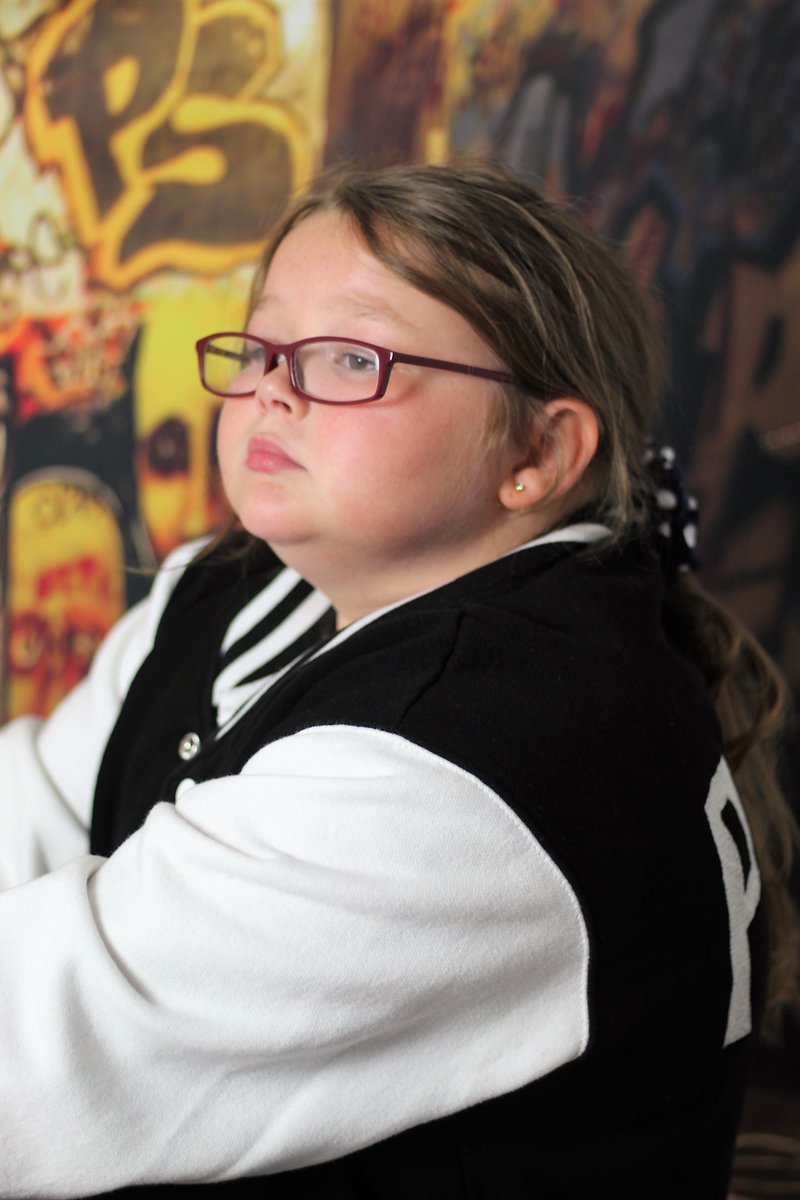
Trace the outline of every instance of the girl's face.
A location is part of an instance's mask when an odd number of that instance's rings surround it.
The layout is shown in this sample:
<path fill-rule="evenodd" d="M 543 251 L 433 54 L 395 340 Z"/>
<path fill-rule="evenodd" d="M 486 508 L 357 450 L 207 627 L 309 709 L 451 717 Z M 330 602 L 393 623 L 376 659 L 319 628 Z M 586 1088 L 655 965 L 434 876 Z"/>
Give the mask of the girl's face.
<path fill-rule="evenodd" d="M 254 397 L 226 400 L 219 425 L 219 458 L 227 496 L 245 528 L 271 545 L 282 559 L 323 590 L 346 620 L 445 581 L 494 558 L 525 538 L 518 532 L 508 541 L 508 516 L 497 493 L 514 460 L 511 450 L 487 449 L 487 435 L 498 403 L 497 384 L 488 380 L 404 364 L 394 365 L 385 397 L 365 405 L 339 406 L 314 403 L 294 394 L 283 362 L 261 380 Z M 495 369 L 503 367 L 460 314 L 397 277 L 371 255 L 345 218 L 335 213 L 318 213 L 301 222 L 278 247 L 248 328 L 250 333 L 281 344 L 324 334 L 369 342 L 398 351 Z"/>

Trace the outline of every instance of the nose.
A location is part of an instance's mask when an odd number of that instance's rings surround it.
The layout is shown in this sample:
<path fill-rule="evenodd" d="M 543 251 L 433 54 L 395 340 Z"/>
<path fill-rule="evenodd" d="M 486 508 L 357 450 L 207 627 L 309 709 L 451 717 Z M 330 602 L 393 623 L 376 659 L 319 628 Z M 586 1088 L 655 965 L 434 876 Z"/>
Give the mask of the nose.
<path fill-rule="evenodd" d="M 306 400 L 295 393 L 292 387 L 288 362 L 284 356 L 278 356 L 272 369 L 265 373 L 260 380 L 255 392 L 255 398 L 260 407 L 266 410 L 271 406 L 276 404 L 282 406 L 288 411 L 300 414 L 309 405 Z"/>

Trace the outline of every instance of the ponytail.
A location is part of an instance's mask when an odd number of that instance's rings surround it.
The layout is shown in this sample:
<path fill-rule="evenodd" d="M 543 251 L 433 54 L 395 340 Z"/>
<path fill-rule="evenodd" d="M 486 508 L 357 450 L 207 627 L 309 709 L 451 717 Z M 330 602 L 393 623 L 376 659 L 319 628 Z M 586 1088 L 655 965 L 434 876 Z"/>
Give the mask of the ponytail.
<path fill-rule="evenodd" d="M 788 689 L 778 669 L 745 626 L 730 610 L 708 594 L 691 573 L 676 573 L 665 604 L 665 623 L 674 642 L 701 669 L 721 725 L 725 753 L 750 824 L 763 885 L 768 925 L 769 949 L 767 991 L 762 1032 L 767 1039 L 777 1038 L 782 1013 L 789 1007 L 800 1013 L 800 915 L 790 889 L 793 862 L 800 849 L 800 828 L 784 794 L 780 778 L 779 746 L 787 725 Z"/>

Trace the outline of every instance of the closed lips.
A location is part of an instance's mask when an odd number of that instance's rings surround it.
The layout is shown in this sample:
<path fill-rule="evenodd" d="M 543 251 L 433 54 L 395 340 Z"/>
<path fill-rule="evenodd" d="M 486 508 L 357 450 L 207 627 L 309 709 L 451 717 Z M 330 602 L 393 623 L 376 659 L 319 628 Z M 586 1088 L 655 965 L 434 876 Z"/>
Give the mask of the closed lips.
<path fill-rule="evenodd" d="M 284 469 L 299 468 L 300 465 L 277 444 L 267 439 L 253 438 L 248 445 L 247 465 L 256 470 L 272 471 Z"/>

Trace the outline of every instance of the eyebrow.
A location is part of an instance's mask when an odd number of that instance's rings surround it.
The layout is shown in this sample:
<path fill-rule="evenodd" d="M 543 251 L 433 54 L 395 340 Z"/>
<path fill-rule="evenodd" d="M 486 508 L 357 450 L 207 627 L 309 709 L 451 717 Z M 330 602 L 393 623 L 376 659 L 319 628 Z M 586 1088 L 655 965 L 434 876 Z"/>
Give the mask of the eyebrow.
<path fill-rule="evenodd" d="M 412 332 L 418 332 L 417 327 L 405 317 L 401 311 L 378 298 L 365 294 L 356 294 L 337 298 L 331 306 L 331 311 L 340 314 L 355 318 L 360 317 L 386 319 L 402 326 Z M 282 303 L 278 297 L 267 295 L 261 296 L 253 309 L 253 313 L 262 312 L 270 307 L 273 303 L 282 308 Z"/>

